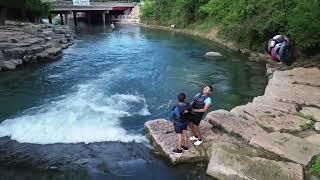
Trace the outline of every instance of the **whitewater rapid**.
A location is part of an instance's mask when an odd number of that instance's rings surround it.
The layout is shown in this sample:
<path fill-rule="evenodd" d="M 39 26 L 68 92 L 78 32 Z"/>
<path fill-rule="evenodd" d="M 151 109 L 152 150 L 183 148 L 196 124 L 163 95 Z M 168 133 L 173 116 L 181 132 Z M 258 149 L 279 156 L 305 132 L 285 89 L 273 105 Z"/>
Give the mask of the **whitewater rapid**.
<path fill-rule="evenodd" d="M 50 144 L 57 143 L 87 143 L 107 141 L 136 142 L 140 142 L 145 141 L 145 137 L 141 134 L 136 134 L 128 133 L 125 129 L 121 127 L 121 118 L 131 116 L 145 116 L 150 115 L 146 101 L 143 95 L 135 94 L 121 94 L 109 91 L 108 87 L 114 78 L 121 74 L 121 68 L 117 68 L 110 71 L 102 73 L 96 80 L 88 81 L 82 84 L 79 84 L 74 87 L 75 91 L 63 95 L 58 97 L 52 98 L 52 101 L 35 108 L 30 109 L 21 115 L 4 121 L 0 125 L 0 137 L 8 136 L 13 140 L 23 143 Z"/>

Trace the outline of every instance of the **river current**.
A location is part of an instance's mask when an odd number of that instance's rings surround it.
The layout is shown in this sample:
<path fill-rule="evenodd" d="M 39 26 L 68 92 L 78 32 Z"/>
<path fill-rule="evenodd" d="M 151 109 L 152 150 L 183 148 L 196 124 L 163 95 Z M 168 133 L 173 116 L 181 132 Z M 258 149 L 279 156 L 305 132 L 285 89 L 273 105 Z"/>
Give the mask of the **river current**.
<path fill-rule="evenodd" d="M 251 101 L 255 96 L 262 95 L 267 82 L 264 64 L 250 62 L 246 59 L 207 40 L 159 30 L 152 30 L 136 26 L 122 25 L 117 25 L 114 33 L 106 26 L 96 26 L 88 27 L 81 25 L 76 29 L 77 35 L 75 44 L 64 51 L 64 57 L 51 63 L 26 65 L 19 68 L 14 71 L 0 73 L 0 179 L 138 179 L 206 179 L 205 170 L 206 164 L 171 166 L 166 160 L 155 153 L 145 137 L 143 126 L 147 120 L 162 118 L 169 119 L 169 111 L 176 101 L 177 94 L 181 92 L 186 93 L 188 102 L 201 90 L 203 84 L 211 84 L 215 87 L 212 95 L 213 105 L 210 110 L 223 109 L 229 110 L 234 107 Z M 204 54 L 209 51 L 214 51 L 222 53 L 224 58 L 205 58 Z"/>

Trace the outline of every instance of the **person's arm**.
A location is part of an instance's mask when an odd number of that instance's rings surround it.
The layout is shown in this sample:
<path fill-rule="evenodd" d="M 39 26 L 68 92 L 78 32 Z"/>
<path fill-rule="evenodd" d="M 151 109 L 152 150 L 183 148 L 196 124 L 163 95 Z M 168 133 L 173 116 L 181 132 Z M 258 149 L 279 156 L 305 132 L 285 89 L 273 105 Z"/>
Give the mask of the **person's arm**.
<path fill-rule="evenodd" d="M 176 107 L 171 111 L 171 118 L 174 120 L 180 117 L 179 109 L 180 108 Z"/>
<path fill-rule="evenodd" d="M 180 117 L 179 108 L 177 106 L 174 110 L 174 117 L 179 118 Z"/>
<path fill-rule="evenodd" d="M 203 113 L 207 111 L 209 108 L 211 104 L 211 98 L 209 97 L 204 101 L 205 105 L 203 109 L 193 109 L 193 112 L 203 112 Z"/>
<path fill-rule="evenodd" d="M 204 108 L 202 109 L 193 109 L 193 112 L 205 112 L 209 109 L 210 105 L 211 104 L 205 104 Z"/>

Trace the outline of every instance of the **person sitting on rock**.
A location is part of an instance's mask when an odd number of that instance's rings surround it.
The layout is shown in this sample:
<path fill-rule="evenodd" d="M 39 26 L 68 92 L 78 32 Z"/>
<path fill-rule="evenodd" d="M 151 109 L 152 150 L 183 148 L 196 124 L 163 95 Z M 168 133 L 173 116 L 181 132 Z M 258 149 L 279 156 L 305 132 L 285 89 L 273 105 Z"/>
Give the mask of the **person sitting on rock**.
<path fill-rule="evenodd" d="M 186 96 L 184 93 L 180 93 L 178 96 L 178 102 L 172 109 L 171 113 L 174 123 L 174 129 L 176 134 L 177 132 L 177 148 L 173 150 L 173 153 L 176 154 L 181 154 L 183 153 L 182 148 L 184 151 L 188 151 L 187 142 L 187 127 L 189 122 L 188 120 L 190 115 L 191 109 L 191 107 L 189 103 L 184 103 Z"/>
<path fill-rule="evenodd" d="M 211 104 L 211 98 L 209 97 L 211 94 L 213 90 L 212 86 L 210 85 L 205 85 L 202 93 L 198 93 L 193 99 L 192 103 L 191 101 L 192 111 L 190 119 L 191 123 L 190 121 L 189 125 L 188 125 L 192 132 L 193 136 L 192 136 L 188 139 L 194 141 L 195 139 L 194 145 L 199 145 L 203 142 L 199 128 L 200 122 L 201 121 L 204 114 L 209 108 Z"/>
<path fill-rule="evenodd" d="M 269 40 L 268 44 L 267 53 L 271 55 L 272 59 L 273 60 L 279 63 L 286 63 L 287 65 L 291 65 L 293 60 L 293 50 L 292 43 L 289 39 L 289 38 L 284 35 L 276 35 L 271 39 Z"/>

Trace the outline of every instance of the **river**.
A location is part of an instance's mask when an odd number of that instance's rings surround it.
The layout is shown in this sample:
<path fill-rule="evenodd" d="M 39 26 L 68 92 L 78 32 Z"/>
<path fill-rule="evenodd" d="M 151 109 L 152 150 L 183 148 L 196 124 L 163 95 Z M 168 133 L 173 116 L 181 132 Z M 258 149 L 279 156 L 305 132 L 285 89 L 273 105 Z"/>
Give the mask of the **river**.
<path fill-rule="evenodd" d="M 63 58 L 49 63 L 25 65 L 13 71 L 0 73 L 0 169 L 1 179 L 138 179 L 208 179 L 205 174 L 206 164 L 185 165 L 171 166 L 169 162 L 154 152 L 144 134 L 143 124 L 148 120 L 160 118 L 169 118 L 169 111 L 174 104 L 178 93 L 182 92 L 186 93 L 188 102 L 197 93 L 201 91 L 202 85 L 208 83 L 214 85 L 214 91 L 212 95 L 213 105 L 210 110 L 221 109 L 229 110 L 234 107 L 251 101 L 255 96 L 262 95 L 267 82 L 264 64 L 251 62 L 240 56 L 209 41 L 176 33 L 127 25 L 118 25 L 113 33 L 109 27 L 99 26 L 86 27 L 82 24 L 76 29 L 77 35 L 74 45 L 65 50 Z M 217 59 L 208 59 L 203 56 L 208 51 L 218 51 L 225 57 Z"/>

